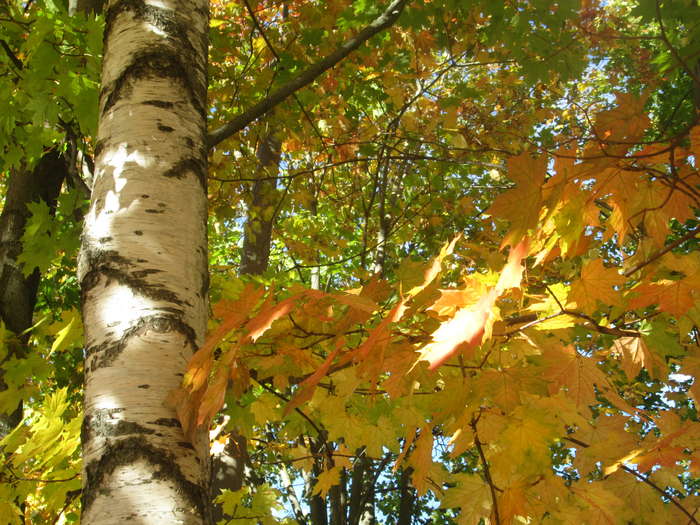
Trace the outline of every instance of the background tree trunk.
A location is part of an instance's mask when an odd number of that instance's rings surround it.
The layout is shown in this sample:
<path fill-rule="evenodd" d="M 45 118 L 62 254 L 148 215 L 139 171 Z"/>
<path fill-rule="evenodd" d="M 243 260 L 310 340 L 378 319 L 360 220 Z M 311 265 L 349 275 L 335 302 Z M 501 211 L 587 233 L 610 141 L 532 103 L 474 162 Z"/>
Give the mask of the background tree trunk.
<path fill-rule="evenodd" d="M 134 0 L 113 0 L 107 5 L 99 126 L 96 147 L 96 170 L 90 210 L 86 218 L 79 264 L 86 343 L 85 416 L 83 428 L 83 523 L 199 524 L 209 522 L 208 475 L 208 440 L 204 434 L 187 439 L 167 398 L 180 385 L 187 360 L 203 340 L 207 321 L 206 164 L 206 117 L 208 5 L 207 0 L 176 0 L 167 4 Z"/>
<path fill-rule="evenodd" d="M 53 214 L 61 187 L 67 175 L 67 168 L 64 158 L 53 150 L 43 155 L 33 170 L 23 169 L 12 169 L 7 185 L 7 192 L 0 220 L 0 315 L 5 326 L 11 331 L 18 335 L 18 339 L 11 344 L 5 360 L 14 357 L 20 358 L 26 356 L 26 343 L 29 336 L 21 334 L 32 326 L 32 320 L 40 277 L 40 273 L 37 268 L 26 278 L 16 261 L 22 250 L 21 240 L 30 214 L 27 204 L 40 200 L 46 202 Z M 22 420 L 22 408 L 20 405 L 11 415 L 0 414 L 0 438 L 10 432 Z M 2 369 L 0 364 L 0 390 L 7 388 L 1 376 Z"/>
<path fill-rule="evenodd" d="M 280 154 L 280 142 L 270 131 L 262 138 L 257 151 L 258 164 L 255 175 L 256 180 L 253 185 L 251 199 L 244 227 L 244 238 L 240 269 L 239 274 L 244 275 L 260 275 L 267 269 L 270 253 L 272 233 L 278 201 L 276 186 L 276 179 L 279 170 Z"/>

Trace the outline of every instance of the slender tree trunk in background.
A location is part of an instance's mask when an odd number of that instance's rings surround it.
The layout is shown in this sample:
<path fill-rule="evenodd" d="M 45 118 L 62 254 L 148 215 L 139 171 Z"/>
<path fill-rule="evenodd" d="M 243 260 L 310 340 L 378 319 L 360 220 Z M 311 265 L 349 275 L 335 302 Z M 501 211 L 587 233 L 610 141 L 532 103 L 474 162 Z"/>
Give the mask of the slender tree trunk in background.
<path fill-rule="evenodd" d="M 67 168 L 64 158 L 55 151 L 50 151 L 41 158 L 33 170 L 13 169 L 7 182 L 7 192 L 0 220 L 0 315 L 6 328 L 18 335 L 18 339 L 9 346 L 9 352 L 3 361 L 14 357 L 19 358 L 26 356 L 26 345 L 29 335 L 20 335 L 32 326 L 33 311 L 36 302 L 40 273 L 37 269 L 27 277 L 23 275 L 22 270 L 17 264 L 17 258 L 22 252 L 21 239 L 30 214 L 27 204 L 40 200 L 46 202 L 53 214 L 61 187 L 67 175 Z M 13 414 L 0 414 L 0 439 L 20 423 L 22 416 L 21 404 Z M 4 390 L 6 386 L 2 378 L 2 371 L 0 367 L 0 390 Z"/>
<path fill-rule="evenodd" d="M 255 173 L 256 180 L 253 186 L 250 204 L 244 226 L 244 240 L 239 275 L 260 275 L 265 272 L 268 266 L 275 212 L 278 202 L 276 179 L 279 170 L 280 154 L 280 144 L 271 131 L 262 139 L 257 152 L 258 163 Z M 228 443 L 222 452 L 212 455 L 212 471 L 211 494 L 214 499 L 224 490 L 236 491 L 241 489 L 245 481 L 252 482 L 250 474 L 252 470 L 249 457 L 246 438 L 233 430 L 230 435 Z M 213 509 L 213 518 L 215 522 L 224 518 L 222 507 L 216 505 Z"/>
<path fill-rule="evenodd" d="M 358 455 L 351 474 L 351 487 L 348 516 L 348 525 L 370 525 L 375 522 L 374 509 L 374 479 L 371 462 L 367 458 L 365 452 L 361 451 Z"/>
<path fill-rule="evenodd" d="M 310 508 L 310 517 L 311 525 L 328 525 L 328 516 L 325 498 L 323 498 L 318 494 L 311 496 L 314 482 L 323 470 L 323 460 L 319 457 L 323 443 L 319 444 L 317 440 L 309 437 L 308 440 L 310 444 L 310 452 L 314 455 L 315 459 L 311 473 L 305 481 L 307 496 Z"/>
<path fill-rule="evenodd" d="M 356 525 L 375 525 L 377 522 L 375 512 L 375 489 L 374 485 L 371 485 L 366 488 L 367 491 L 363 505 L 361 515 Z"/>
<path fill-rule="evenodd" d="M 397 525 L 410 525 L 412 522 L 413 505 L 415 494 L 410 482 L 413 469 L 409 467 L 402 470 L 399 483 L 400 496 L 399 509 L 399 514 L 397 522 Z"/>
<path fill-rule="evenodd" d="M 262 138 L 257 151 L 258 164 L 255 175 L 256 180 L 253 186 L 251 200 L 244 227 L 244 239 L 240 270 L 240 275 L 261 275 L 268 267 L 271 244 L 272 231 L 278 199 L 276 187 L 276 178 L 278 174 L 281 153 L 280 148 L 280 142 L 275 138 L 274 134 L 270 132 Z"/>
<path fill-rule="evenodd" d="M 343 469 L 340 474 L 340 483 L 332 487 L 329 491 L 330 513 L 330 521 L 331 525 L 347 525 L 347 493 L 346 489 L 347 479 L 347 472 Z"/>
<path fill-rule="evenodd" d="M 315 255 L 314 266 L 311 267 L 310 272 L 310 288 L 314 290 L 321 290 L 321 284 L 320 277 L 321 279 L 320 266 L 320 259 L 319 252 L 315 250 Z M 311 203 L 311 212 L 314 217 L 318 215 L 318 200 L 317 191 L 314 191 L 314 195 L 313 199 Z"/>
<path fill-rule="evenodd" d="M 165 3 L 153 0 L 111 0 L 106 7 L 105 42 L 94 184 L 90 209 L 86 217 L 79 266 L 86 342 L 85 415 L 83 427 L 83 524 L 197 524 L 209 522 L 208 477 L 208 440 L 205 432 L 195 437 L 193 445 L 184 435 L 173 408 L 166 402 L 170 393 L 180 385 L 188 358 L 203 341 L 207 319 L 206 168 L 206 119 L 208 0 L 175 0 Z"/>

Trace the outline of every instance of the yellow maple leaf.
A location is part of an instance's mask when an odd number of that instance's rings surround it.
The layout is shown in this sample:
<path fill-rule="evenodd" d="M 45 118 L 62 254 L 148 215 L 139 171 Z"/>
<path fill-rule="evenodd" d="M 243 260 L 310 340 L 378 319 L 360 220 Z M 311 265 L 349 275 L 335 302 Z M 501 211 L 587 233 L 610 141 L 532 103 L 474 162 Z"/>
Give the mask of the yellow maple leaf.
<path fill-rule="evenodd" d="M 615 525 L 619 522 L 618 517 L 625 504 L 619 497 L 612 492 L 608 490 L 600 483 L 586 483 L 584 484 L 577 484 L 572 487 L 572 491 L 583 501 L 589 505 L 587 516 L 585 523 L 592 525 Z"/>
<path fill-rule="evenodd" d="M 441 508 L 460 508 L 461 510 L 458 519 L 458 525 L 473 525 L 479 522 L 480 518 L 487 518 L 491 511 L 492 503 L 488 485 L 479 476 L 474 474 L 459 473 L 452 476 L 452 480 L 456 485 L 447 490 L 441 500 Z"/>
<path fill-rule="evenodd" d="M 341 467 L 337 466 L 323 472 L 318 475 L 312 491 L 312 495 L 318 495 L 322 498 L 324 498 L 329 490 L 334 486 L 339 485 L 340 479 Z"/>
<path fill-rule="evenodd" d="M 408 461 L 413 468 L 412 482 L 419 495 L 424 495 L 431 486 L 429 477 L 433 470 L 432 450 L 433 446 L 433 438 L 432 433 L 429 428 L 423 428 Z"/>

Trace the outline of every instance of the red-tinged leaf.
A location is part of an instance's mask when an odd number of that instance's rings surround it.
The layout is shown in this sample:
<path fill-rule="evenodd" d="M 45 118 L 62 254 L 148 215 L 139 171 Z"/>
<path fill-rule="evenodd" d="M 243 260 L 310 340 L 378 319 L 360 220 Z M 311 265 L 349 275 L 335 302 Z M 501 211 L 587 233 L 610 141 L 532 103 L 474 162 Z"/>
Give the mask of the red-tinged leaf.
<path fill-rule="evenodd" d="M 563 387 L 569 396 L 580 410 L 584 409 L 588 406 L 598 404 L 594 387 L 607 384 L 607 380 L 604 374 L 596 365 L 595 359 L 590 358 L 579 355 L 572 346 L 563 347 L 553 346 L 544 350 L 545 369 L 542 377 L 550 382 L 549 390 L 551 394 L 555 394 Z"/>
<path fill-rule="evenodd" d="M 188 366 L 188 369 L 184 376 L 182 386 L 186 389 L 191 392 L 197 391 L 207 383 L 212 364 L 212 360 L 209 351 L 205 349 L 200 349 L 193 357 Z"/>
<path fill-rule="evenodd" d="M 377 304 L 369 298 L 361 295 L 350 294 L 346 293 L 335 293 L 333 296 L 335 300 L 342 304 L 344 304 L 356 310 L 371 314 L 377 309 Z"/>
<path fill-rule="evenodd" d="M 524 266 L 521 261 L 527 256 L 529 248 L 529 238 L 525 236 L 517 245 L 511 249 L 507 262 L 500 275 L 496 288 L 500 292 L 510 288 L 516 288 L 520 287 L 524 270 Z"/>
<path fill-rule="evenodd" d="M 483 337 L 493 320 L 491 314 L 496 300 L 505 289 L 520 286 L 524 269 L 522 261 L 527 255 L 529 247 L 529 238 L 524 238 L 511 250 L 506 265 L 503 269 L 496 287 L 483 295 L 473 307 L 458 309 L 453 318 L 441 325 L 433 334 L 433 341 L 421 350 L 419 360 L 429 361 L 429 370 L 433 370 L 458 353 L 472 350 L 481 344 Z"/>
<path fill-rule="evenodd" d="M 407 298 L 397 303 L 387 316 L 370 332 L 367 338 L 350 356 L 347 360 L 353 359 L 356 362 L 366 359 L 373 350 L 383 347 L 389 342 L 391 335 L 391 325 L 399 321 L 407 309 Z"/>
<path fill-rule="evenodd" d="M 277 304 L 264 309 L 255 317 L 247 323 L 246 328 L 248 331 L 246 338 L 254 342 L 268 330 L 274 321 L 288 314 L 291 310 L 293 305 L 299 298 L 299 296 L 294 296 L 284 300 Z"/>
<path fill-rule="evenodd" d="M 637 467 L 640 472 L 646 472 L 656 465 L 664 467 L 670 467 L 675 466 L 677 462 L 687 458 L 682 447 L 674 446 L 669 446 L 667 447 L 656 447 L 649 452 L 634 459 L 634 462 L 637 463 Z"/>
<path fill-rule="evenodd" d="M 230 300 L 224 299 L 216 303 L 211 307 L 215 318 L 223 320 L 239 315 L 246 316 L 252 311 L 262 296 L 265 292 L 264 288 L 251 283 L 247 283 L 244 289 L 240 294 L 239 298 L 235 300 Z"/>
<path fill-rule="evenodd" d="M 623 337 L 614 341 L 612 350 L 620 356 L 621 367 L 629 379 L 634 379 L 643 366 L 647 370 L 652 378 L 658 379 L 666 376 L 667 373 L 665 364 L 657 355 L 650 351 L 641 337 Z"/>
<path fill-rule="evenodd" d="M 257 288 L 249 284 L 245 289 L 241 298 L 236 301 L 224 301 L 219 303 L 214 307 L 217 314 L 222 316 L 222 323 L 211 333 L 207 337 L 204 344 L 195 354 L 190 362 L 188 369 L 196 366 L 201 360 L 209 358 L 209 355 L 215 348 L 230 332 L 241 327 L 248 317 L 251 311 L 265 292 L 264 288 Z"/>
<path fill-rule="evenodd" d="M 481 298 L 473 308 L 465 308 L 458 310 L 454 317 L 440 326 L 433 334 L 433 341 L 421 350 L 419 360 L 429 361 L 429 370 L 434 370 L 459 352 L 464 352 L 475 348 L 480 345 L 488 323 L 491 319 L 491 311 L 497 297 L 497 291 L 493 289 Z"/>
<path fill-rule="evenodd" d="M 427 310 L 434 312 L 439 316 L 453 316 L 457 310 L 476 303 L 487 291 L 486 285 L 480 281 L 473 281 L 474 286 L 467 286 L 466 288 L 454 290 L 439 290 L 440 296 Z"/>
<path fill-rule="evenodd" d="M 695 305 L 696 298 L 700 298 L 700 277 L 696 276 L 692 276 L 677 280 L 669 280 L 665 279 L 652 283 L 643 284 L 633 289 L 633 293 L 637 295 L 629 303 L 630 308 L 634 309 L 643 307 L 654 304 L 658 304 L 660 310 L 668 313 L 677 318 L 681 317 Z"/>
<path fill-rule="evenodd" d="M 688 375 L 692 376 L 694 379 L 692 386 L 690 388 L 690 393 L 693 397 L 696 404 L 700 402 L 700 357 L 699 357 L 693 355 L 683 358 L 681 372 Z"/>
<path fill-rule="evenodd" d="M 694 156 L 696 160 L 700 158 L 700 125 L 696 125 L 690 130 L 689 134 L 691 145 L 691 151 Z"/>
<path fill-rule="evenodd" d="M 210 422 L 223 405 L 228 381 L 228 371 L 224 366 L 218 370 L 214 379 L 207 389 L 202 399 L 197 412 L 196 424 L 197 428 L 204 425 L 208 426 Z"/>
<path fill-rule="evenodd" d="M 285 415 L 302 404 L 307 401 L 312 397 L 317 385 L 328 372 L 333 362 L 341 350 L 345 340 L 339 339 L 333 352 L 327 356 L 323 363 L 312 375 L 308 377 L 299 385 L 299 389 L 287 405 L 285 409 Z"/>

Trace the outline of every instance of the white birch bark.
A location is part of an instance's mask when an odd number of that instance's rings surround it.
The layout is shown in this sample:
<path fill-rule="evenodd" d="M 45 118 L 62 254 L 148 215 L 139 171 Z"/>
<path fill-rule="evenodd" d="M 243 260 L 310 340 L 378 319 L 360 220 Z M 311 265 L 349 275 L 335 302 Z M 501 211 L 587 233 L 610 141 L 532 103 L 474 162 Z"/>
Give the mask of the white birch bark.
<path fill-rule="evenodd" d="M 193 445 L 186 440 L 167 397 L 180 384 L 187 360 L 204 338 L 207 310 L 206 177 L 205 116 L 208 0 L 111 0 L 106 7 L 105 43 L 95 175 L 90 211 L 86 217 L 79 267 L 86 341 L 85 376 L 85 419 L 83 427 L 83 524 L 196 524 L 208 522 L 208 445 L 205 435 Z"/>

